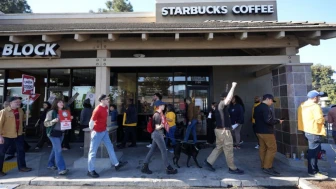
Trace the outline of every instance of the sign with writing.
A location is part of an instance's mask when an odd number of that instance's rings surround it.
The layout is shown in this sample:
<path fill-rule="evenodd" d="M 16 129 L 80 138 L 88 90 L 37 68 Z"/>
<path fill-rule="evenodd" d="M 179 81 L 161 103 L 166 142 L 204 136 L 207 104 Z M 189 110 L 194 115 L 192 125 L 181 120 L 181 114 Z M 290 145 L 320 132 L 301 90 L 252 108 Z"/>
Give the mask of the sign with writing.
<path fill-rule="evenodd" d="M 35 81 L 35 77 L 23 74 L 22 77 L 22 94 L 29 95 L 31 95 L 35 93 L 35 89 L 34 85 Z"/>
<path fill-rule="evenodd" d="M 212 15 L 224 15 L 228 14 L 228 6 L 185 6 L 181 7 L 163 7 L 162 10 L 162 15 L 165 16 L 188 15 L 205 15 L 203 14 Z M 235 5 L 231 10 L 233 14 L 272 14 L 274 13 L 274 9 L 273 5 L 244 5 L 238 6 L 240 5 Z"/>
<path fill-rule="evenodd" d="M 38 93 L 31 95 L 29 95 L 29 101 L 28 98 L 27 98 L 21 103 L 25 104 L 28 104 L 28 101 L 30 106 L 31 105 L 39 98 L 40 94 L 36 94 Z"/>
<path fill-rule="evenodd" d="M 51 43 L 53 44 L 38 44 L 34 46 L 33 44 L 26 44 L 22 46 L 19 44 L 5 44 L 2 50 L 2 55 L 3 57 L 10 56 L 57 56 L 57 54 L 56 52 L 59 47 L 60 46 L 56 43 Z"/>
<path fill-rule="evenodd" d="M 71 114 L 69 110 L 63 110 L 59 112 L 59 117 L 61 125 L 61 130 L 70 130 L 71 128 Z"/>
<path fill-rule="evenodd" d="M 48 97 L 48 101 L 51 105 L 56 98 L 56 95 L 55 94 L 51 94 L 49 98 Z"/>
<path fill-rule="evenodd" d="M 89 92 L 87 92 L 86 97 L 85 99 L 89 99 L 90 101 L 90 103 L 93 107 L 95 100 L 95 93 Z"/>

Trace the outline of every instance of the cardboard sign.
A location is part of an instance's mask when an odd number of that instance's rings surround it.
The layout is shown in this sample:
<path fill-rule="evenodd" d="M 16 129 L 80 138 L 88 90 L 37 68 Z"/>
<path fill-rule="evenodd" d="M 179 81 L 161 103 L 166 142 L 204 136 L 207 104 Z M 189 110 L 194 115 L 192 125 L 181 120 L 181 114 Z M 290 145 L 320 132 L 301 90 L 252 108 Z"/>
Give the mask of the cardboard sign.
<path fill-rule="evenodd" d="M 67 102 L 67 106 L 70 106 L 76 99 L 79 95 L 79 93 L 77 93 Z"/>
<path fill-rule="evenodd" d="M 61 130 L 70 130 L 71 128 L 71 114 L 69 110 L 61 110 L 63 111 L 59 111 L 59 118 L 61 125 Z"/>
<path fill-rule="evenodd" d="M 35 77 L 23 74 L 22 77 L 22 94 L 29 95 L 31 95 L 35 93 L 34 82 L 35 84 Z"/>

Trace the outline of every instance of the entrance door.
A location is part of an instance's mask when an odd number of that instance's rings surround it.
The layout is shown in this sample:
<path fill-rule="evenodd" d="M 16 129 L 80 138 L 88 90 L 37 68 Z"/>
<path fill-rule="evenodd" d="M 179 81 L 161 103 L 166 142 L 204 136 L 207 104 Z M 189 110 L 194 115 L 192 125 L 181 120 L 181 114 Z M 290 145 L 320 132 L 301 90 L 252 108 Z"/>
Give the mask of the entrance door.
<path fill-rule="evenodd" d="M 209 87 L 206 87 L 198 86 L 196 87 L 188 87 L 187 89 L 187 93 L 188 97 L 191 97 L 195 103 L 195 107 L 199 109 L 198 122 L 197 126 L 196 127 L 196 132 L 198 136 L 199 139 L 204 139 L 207 134 L 207 125 L 206 116 L 208 113 L 210 101 L 209 103 Z"/>

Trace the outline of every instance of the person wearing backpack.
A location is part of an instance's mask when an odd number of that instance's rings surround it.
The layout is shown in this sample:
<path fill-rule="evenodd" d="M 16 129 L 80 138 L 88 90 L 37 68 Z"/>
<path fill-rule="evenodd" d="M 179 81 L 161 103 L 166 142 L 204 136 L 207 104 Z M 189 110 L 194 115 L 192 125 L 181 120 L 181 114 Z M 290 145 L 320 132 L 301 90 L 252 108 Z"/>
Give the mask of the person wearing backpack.
<path fill-rule="evenodd" d="M 144 173 L 148 174 L 152 174 L 152 172 L 149 168 L 149 164 L 150 160 L 153 155 L 156 148 L 159 148 L 161 152 L 162 159 L 165 167 L 166 167 L 166 173 L 169 174 L 176 174 L 177 170 L 172 167 L 169 163 L 168 160 L 166 147 L 164 139 L 164 129 L 167 128 L 164 122 L 165 116 L 163 115 L 163 111 L 165 107 L 165 103 L 161 101 L 157 103 L 157 107 L 152 119 L 152 123 L 149 123 L 148 126 L 152 126 L 152 128 L 147 128 L 148 131 L 151 132 L 151 138 L 153 139 L 152 146 L 149 151 L 144 161 L 144 163 L 141 169 L 141 172 Z"/>
<path fill-rule="evenodd" d="M 133 102 L 133 99 L 129 99 L 129 103 L 128 108 L 127 108 L 123 118 L 124 134 L 123 142 L 120 144 L 118 146 L 119 149 L 122 149 L 126 147 L 126 143 L 128 142 L 129 137 L 131 138 L 131 142 L 133 142 L 127 147 L 136 147 L 136 135 L 137 117 L 137 110 Z"/>
<path fill-rule="evenodd" d="M 176 144 L 175 136 L 176 126 L 176 116 L 173 105 L 168 103 L 167 108 L 166 118 L 170 128 L 168 134 L 167 132 L 166 143 L 168 149 L 168 143 L 170 139 L 171 141 L 172 148 L 170 149 L 169 150 L 170 153 L 174 153 L 174 148 Z"/>

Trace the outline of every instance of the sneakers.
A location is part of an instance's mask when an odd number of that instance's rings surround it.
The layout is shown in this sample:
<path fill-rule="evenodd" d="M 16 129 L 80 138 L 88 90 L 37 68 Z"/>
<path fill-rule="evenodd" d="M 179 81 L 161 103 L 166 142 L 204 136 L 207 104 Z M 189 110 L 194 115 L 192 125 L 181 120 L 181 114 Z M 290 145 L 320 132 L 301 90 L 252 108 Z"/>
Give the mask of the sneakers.
<path fill-rule="evenodd" d="M 118 162 L 120 163 L 116 166 L 115 167 L 116 172 L 117 171 L 121 168 L 125 166 L 125 165 L 129 163 L 126 161 L 124 162 Z"/>
<path fill-rule="evenodd" d="M 7 174 L 1 171 L 0 173 L 0 177 L 6 176 Z"/>
<path fill-rule="evenodd" d="M 321 171 L 317 172 L 323 175 L 328 176 L 328 173 L 326 172 Z"/>
<path fill-rule="evenodd" d="M 145 147 L 150 148 L 151 148 L 152 144 L 150 144 Z"/>
<path fill-rule="evenodd" d="M 239 144 L 243 144 L 245 142 L 241 140 L 239 143 Z"/>
<path fill-rule="evenodd" d="M 39 151 L 41 149 L 39 147 L 35 147 L 34 149 L 35 151 Z"/>
<path fill-rule="evenodd" d="M 69 171 L 70 170 L 66 169 L 61 171 L 57 174 L 62 175 L 66 175 Z"/>
<path fill-rule="evenodd" d="M 169 149 L 170 154 L 171 153 L 174 153 L 174 149 Z"/>
<path fill-rule="evenodd" d="M 232 174 L 236 174 L 240 175 L 244 174 L 244 171 L 237 168 L 236 170 L 231 170 L 229 167 L 229 173 Z"/>
<path fill-rule="evenodd" d="M 51 167 L 47 167 L 47 169 L 53 170 L 57 170 L 57 167 L 55 166 L 49 166 Z"/>
<path fill-rule="evenodd" d="M 241 145 L 234 145 L 234 149 L 241 149 L 240 146 Z"/>
<path fill-rule="evenodd" d="M 19 172 L 28 172 L 32 171 L 32 168 L 24 167 L 20 169 L 19 168 Z"/>
<path fill-rule="evenodd" d="M 275 176 L 280 176 L 280 173 L 274 170 L 274 168 L 270 168 L 268 169 L 263 169 L 263 172 L 270 175 Z"/>
<path fill-rule="evenodd" d="M 309 176 L 319 179 L 328 179 L 328 176 L 325 175 L 320 173 L 319 171 L 318 173 L 314 174 L 308 174 Z"/>
<path fill-rule="evenodd" d="M 92 172 L 88 171 L 87 176 L 94 178 L 98 178 L 99 176 L 99 174 L 94 171 L 96 170 L 92 171 L 90 171 Z"/>
<path fill-rule="evenodd" d="M 174 169 L 173 166 L 172 168 L 170 164 L 166 169 L 166 173 L 169 174 L 177 174 L 178 170 L 177 172 L 177 169 Z"/>
<path fill-rule="evenodd" d="M 213 172 L 215 171 L 215 170 L 211 164 L 206 161 L 208 160 L 204 160 L 204 164 L 205 168 Z"/>
<path fill-rule="evenodd" d="M 255 149 L 259 149 L 259 145 L 257 145 L 256 144 Z"/>
<path fill-rule="evenodd" d="M 152 172 L 153 171 L 149 170 L 148 163 L 144 163 L 143 167 L 141 168 L 141 172 L 147 174 L 152 174 Z"/>

